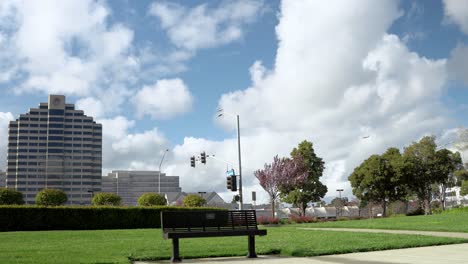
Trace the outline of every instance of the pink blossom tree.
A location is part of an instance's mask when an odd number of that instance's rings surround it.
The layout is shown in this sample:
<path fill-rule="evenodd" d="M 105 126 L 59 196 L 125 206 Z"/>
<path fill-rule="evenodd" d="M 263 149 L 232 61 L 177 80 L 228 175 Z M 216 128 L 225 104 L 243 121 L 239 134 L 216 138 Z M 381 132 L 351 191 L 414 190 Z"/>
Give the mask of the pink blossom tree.
<path fill-rule="evenodd" d="M 275 204 L 280 194 L 280 190 L 291 190 L 298 186 L 302 185 L 306 181 L 308 174 L 308 170 L 301 158 L 296 158 L 292 159 L 286 158 L 280 158 L 276 156 L 271 164 L 265 164 L 263 169 L 258 170 L 254 172 L 255 177 L 258 179 L 261 186 L 269 195 L 272 208 L 272 216 L 275 217 Z"/>

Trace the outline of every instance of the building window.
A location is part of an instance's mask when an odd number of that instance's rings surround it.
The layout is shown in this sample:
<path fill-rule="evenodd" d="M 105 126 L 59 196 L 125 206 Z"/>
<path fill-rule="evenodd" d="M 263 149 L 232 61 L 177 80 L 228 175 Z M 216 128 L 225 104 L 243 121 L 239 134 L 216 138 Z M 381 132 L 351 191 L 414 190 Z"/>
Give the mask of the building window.
<path fill-rule="evenodd" d="M 64 115 L 64 110 L 60 109 L 49 109 L 49 115 Z"/>

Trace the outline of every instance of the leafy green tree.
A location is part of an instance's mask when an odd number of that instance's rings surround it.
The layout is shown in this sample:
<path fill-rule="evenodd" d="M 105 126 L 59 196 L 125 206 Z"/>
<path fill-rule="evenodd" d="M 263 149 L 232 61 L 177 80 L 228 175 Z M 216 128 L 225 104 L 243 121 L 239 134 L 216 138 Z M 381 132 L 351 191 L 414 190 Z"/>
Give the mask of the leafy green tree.
<path fill-rule="evenodd" d="M 67 196 L 65 192 L 61 190 L 53 189 L 43 189 L 36 194 L 35 201 L 36 205 L 43 206 L 59 206 L 65 204 L 67 201 Z"/>
<path fill-rule="evenodd" d="M 192 194 L 184 197 L 183 201 L 183 205 L 186 207 L 201 207 L 205 205 L 206 204 L 206 200 L 202 197 L 198 195 Z"/>
<path fill-rule="evenodd" d="M 0 188 L 0 205 L 15 205 L 15 204 L 19 205 L 24 204 L 23 195 L 22 193 L 12 189 L 4 188 Z"/>
<path fill-rule="evenodd" d="M 445 204 L 446 194 L 445 192 L 447 187 L 455 185 L 456 181 L 456 177 L 453 172 L 463 169 L 462 159 L 459 152 L 454 153 L 449 150 L 445 149 L 440 150 L 436 151 L 435 164 L 434 170 L 437 171 L 435 178 L 435 183 L 441 188 L 437 188 L 437 192 L 439 193 L 442 209 L 445 210 Z"/>
<path fill-rule="evenodd" d="M 164 196 L 161 195 L 156 193 L 144 193 L 144 194 L 140 196 L 138 200 L 138 204 L 141 206 L 150 206 L 165 205 L 168 203 L 167 202 Z"/>
<path fill-rule="evenodd" d="M 325 196 L 328 190 L 326 186 L 319 180 L 325 167 L 322 158 L 318 157 L 315 153 L 312 142 L 305 140 L 298 144 L 298 147 L 292 150 L 291 155 L 294 160 L 302 160 L 307 171 L 307 177 L 303 183 L 290 187 L 281 186 L 281 197 L 283 201 L 293 204 L 301 208 L 303 216 L 305 213 L 308 203 L 318 201 Z"/>
<path fill-rule="evenodd" d="M 92 199 L 92 205 L 97 206 L 120 206 L 121 204 L 121 197 L 113 193 L 98 193 L 94 195 Z"/>
<path fill-rule="evenodd" d="M 366 160 L 359 166 L 357 167 L 349 177 L 350 182 L 353 189 L 353 193 L 360 200 L 368 202 L 377 202 L 382 204 L 383 212 L 383 216 L 386 216 L 387 210 L 387 202 L 394 201 L 400 199 L 406 195 L 406 189 L 404 183 L 404 179 L 401 175 L 402 158 L 398 149 L 394 148 L 390 148 L 381 156 L 377 155 L 373 155 Z"/>
<path fill-rule="evenodd" d="M 468 170 L 464 169 L 462 169 L 454 172 L 454 175 L 456 179 L 456 184 L 457 186 L 461 186 L 462 182 L 466 180 L 468 180 Z"/>
<path fill-rule="evenodd" d="M 460 194 L 463 195 L 468 195 L 468 180 L 466 180 L 462 182 L 461 187 Z"/>

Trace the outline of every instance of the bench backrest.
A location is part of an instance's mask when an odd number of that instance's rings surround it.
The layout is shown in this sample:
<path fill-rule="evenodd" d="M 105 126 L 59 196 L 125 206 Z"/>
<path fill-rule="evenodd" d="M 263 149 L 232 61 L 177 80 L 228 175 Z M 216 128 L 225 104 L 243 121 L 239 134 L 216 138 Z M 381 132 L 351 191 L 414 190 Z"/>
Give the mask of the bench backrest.
<path fill-rule="evenodd" d="M 207 211 L 161 211 L 161 224 L 164 232 L 177 231 L 185 232 L 196 231 L 214 231 L 237 230 L 250 230 L 248 229 L 256 230 L 257 228 L 256 215 L 255 210 L 225 211 L 218 211 L 211 210 Z"/>

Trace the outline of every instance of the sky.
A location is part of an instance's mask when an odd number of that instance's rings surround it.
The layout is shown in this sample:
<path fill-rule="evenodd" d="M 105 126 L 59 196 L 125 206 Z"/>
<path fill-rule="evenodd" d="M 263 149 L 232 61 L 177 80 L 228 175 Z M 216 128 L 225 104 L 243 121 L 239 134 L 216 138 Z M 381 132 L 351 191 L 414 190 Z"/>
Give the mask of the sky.
<path fill-rule="evenodd" d="M 37 1 L 1 0 L 0 6 L 0 170 L 5 170 L 8 122 L 43 102 L 47 102 L 48 94 L 63 94 L 72 103 L 103 125 L 103 174 L 113 170 L 157 170 L 164 153 L 168 148 L 162 167 L 164 174 L 180 176 L 181 189 L 188 192 L 217 191 L 228 203 L 234 194 L 226 189 L 226 170 L 238 165 L 236 115 L 239 115 L 240 125 L 244 202 L 251 202 L 251 191 L 257 191 L 257 203 L 269 202 L 254 176 L 254 171 L 273 161 L 274 156 L 286 157 L 303 140 L 311 141 L 318 156 L 323 158 L 326 167 L 322 180 L 328 187 L 327 198 L 336 197 L 336 188 L 344 189 L 343 196 L 352 196 L 348 177 L 355 167 L 372 154 L 380 154 L 390 147 L 402 148 L 426 135 L 436 135 L 439 145 L 451 146 L 459 128 L 468 126 L 468 1 L 449 0 L 433 1 L 360 0 L 350 1 L 287 0 L 279 1 L 246 0 L 232 1 L 167 1 L 149 0 L 135 1 L 51 0 Z M 189 159 L 203 151 L 213 157 L 192 169 Z M 217 117 L 218 108 L 226 113 L 222 118 Z"/>

